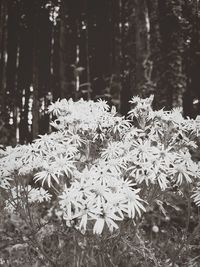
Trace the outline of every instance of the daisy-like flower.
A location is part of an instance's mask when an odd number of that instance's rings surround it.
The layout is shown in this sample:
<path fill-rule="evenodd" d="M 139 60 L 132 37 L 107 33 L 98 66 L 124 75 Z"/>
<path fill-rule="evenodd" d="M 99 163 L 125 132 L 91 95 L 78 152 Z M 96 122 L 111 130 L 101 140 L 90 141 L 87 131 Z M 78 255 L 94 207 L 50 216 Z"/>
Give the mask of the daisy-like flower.
<path fill-rule="evenodd" d="M 39 139 L 35 139 L 34 144 L 36 150 L 36 148 L 39 149 L 47 149 L 48 151 L 51 150 L 51 146 L 55 145 L 54 144 L 54 140 L 52 140 L 52 136 L 47 134 L 43 135 L 39 135 Z"/>
<path fill-rule="evenodd" d="M 106 163 L 109 171 L 114 174 L 115 173 L 121 174 L 122 171 L 126 171 L 127 169 L 127 165 L 126 158 L 122 157 L 114 159 L 112 159 L 108 160 Z"/>
<path fill-rule="evenodd" d="M 198 163 L 191 161 L 190 163 L 186 163 L 187 168 L 190 172 L 194 178 L 200 178 L 200 165 L 199 161 Z"/>
<path fill-rule="evenodd" d="M 191 156 L 190 152 L 189 154 L 188 148 L 186 151 L 180 151 L 177 153 L 176 154 L 176 162 L 181 163 L 187 164 L 185 165 L 188 166 L 193 162 Z"/>
<path fill-rule="evenodd" d="M 140 102 L 141 100 L 142 99 L 138 96 L 133 96 L 131 100 L 129 102 L 132 104 L 136 104 Z"/>
<path fill-rule="evenodd" d="M 105 138 L 107 130 L 103 129 L 101 124 L 98 124 L 98 125 L 95 132 L 93 139 L 92 139 L 94 143 L 96 140 L 101 140 L 103 142 Z"/>
<path fill-rule="evenodd" d="M 123 155 L 124 151 L 123 147 L 123 143 L 119 142 L 113 142 L 109 143 L 107 148 L 103 149 L 101 153 L 101 157 L 105 160 L 113 159 L 119 157 Z"/>
<path fill-rule="evenodd" d="M 109 205 L 112 206 L 114 213 L 117 214 L 122 218 L 120 219 L 124 219 L 124 213 L 126 213 L 127 215 L 128 211 L 127 206 L 127 202 L 126 198 L 125 198 L 123 193 L 122 193 L 120 189 L 118 193 L 117 191 L 114 195 L 113 193 L 112 196 L 109 200 Z"/>
<path fill-rule="evenodd" d="M 53 114 L 54 115 L 58 117 L 60 114 L 61 116 L 61 106 L 59 98 L 55 103 L 51 103 L 51 104 L 48 108 L 48 112 Z"/>
<path fill-rule="evenodd" d="M 97 201 L 102 201 L 107 200 L 109 199 L 111 195 L 111 191 L 109 187 L 105 184 L 104 184 L 100 181 L 96 181 L 91 187 L 91 192 L 93 192 L 96 196 Z"/>
<path fill-rule="evenodd" d="M 49 201 L 51 199 L 52 195 L 47 192 L 47 191 L 42 188 L 28 188 L 28 198 L 30 203 L 37 202 Z"/>
<path fill-rule="evenodd" d="M 66 143 L 78 145 L 79 147 L 83 144 L 86 144 L 86 142 L 79 134 L 71 132 L 72 131 L 67 131 L 67 136 L 68 134 L 67 139 L 69 140 L 65 140 L 68 142 Z"/>
<path fill-rule="evenodd" d="M 133 182 L 133 181 L 127 178 L 127 179 L 124 180 L 120 182 L 121 188 L 124 190 L 129 189 L 127 190 L 132 190 L 133 187 L 137 185 L 134 183 Z"/>
<path fill-rule="evenodd" d="M 101 211 L 97 206 L 95 202 L 86 200 L 87 201 L 83 201 L 82 206 L 76 214 L 72 217 L 73 219 L 78 218 L 80 219 L 80 223 L 78 228 L 82 231 L 82 229 L 85 233 L 86 229 L 88 220 L 93 219 L 97 219 L 98 217 L 101 213 Z"/>
<path fill-rule="evenodd" d="M 150 183 L 155 183 L 155 179 L 156 179 L 157 172 L 155 168 L 153 168 L 153 166 L 151 162 L 145 162 L 132 166 L 128 169 L 131 170 L 131 171 L 130 175 L 134 178 L 137 184 L 141 184 L 141 183 L 145 182 L 148 187 L 150 181 Z"/>
<path fill-rule="evenodd" d="M 177 155 L 174 151 L 173 153 L 173 148 L 170 146 L 166 147 L 162 144 L 160 144 L 158 148 L 158 152 L 157 156 L 159 161 L 157 162 L 161 164 L 162 162 L 167 166 L 168 166 L 173 163 Z"/>
<path fill-rule="evenodd" d="M 129 142 L 133 140 L 134 139 L 139 137 L 140 138 L 144 137 L 145 133 L 142 129 L 139 129 L 133 126 L 132 126 L 128 132 L 126 132 L 124 137 L 125 141 Z"/>
<path fill-rule="evenodd" d="M 131 218 L 135 218 L 136 213 L 136 211 L 138 215 L 141 216 L 141 211 L 146 211 L 144 206 L 141 204 L 142 200 L 139 196 L 138 194 L 140 190 L 141 189 L 135 189 L 134 191 L 130 189 L 125 188 L 123 191 L 124 194 L 127 200 L 128 217 Z"/>
<path fill-rule="evenodd" d="M 130 121 L 125 119 L 124 117 L 113 117 L 114 121 L 114 124 L 112 130 L 112 131 L 115 135 L 117 132 L 120 133 L 128 131 L 128 130 L 131 126 Z"/>
<path fill-rule="evenodd" d="M 178 107 L 179 108 L 173 108 L 171 112 L 169 113 L 169 117 L 173 123 L 177 124 L 181 127 L 184 122 L 184 119 L 182 115 L 182 110 L 183 112 L 182 108 Z"/>
<path fill-rule="evenodd" d="M 51 168 L 55 170 L 58 174 L 59 175 L 65 174 L 67 176 L 71 175 L 74 169 L 75 169 L 73 157 L 71 156 L 72 157 L 67 156 L 59 155 L 54 159 L 56 160 L 52 163 Z"/>
<path fill-rule="evenodd" d="M 157 140 L 159 141 L 164 137 L 165 133 L 164 129 L 162 125 L 161 126 L 159 121 L 158 124 L 155 120 L 153 127 L 151 126 L 150 130 L 149 137 L 152 141 L 157 141 Z"/>
<path fill-rule="evenodd" d="M 100 99 L 98 99 L 97 102 L 99 108 L 104 111 L 108 111 L 110 108 L 108 104 L 107 105 L 107 101 Z"/>
<path fill-rule="evenodd" d="M 200 188 L 196 188 L 198 189 L 194 190 L 194 192 L 191 197 L 192 198 L 193 198 L 195 203 L 196 203 L 197 206 L 200 206 Z"/>
<path fill-rule="evenodd" d="M 141 116 L 148 118 L 148 115 L 151 110 L 152 110 L 151 106 L 154 96 L 152 95 L 148 98 L 142 99 L 137 96 L 132 98 L 130 102 L 129 100 L 130 103 L 135 105 L 135 107 L 127 113 L 130 115 L 128 116 L 133 119 L 134 117 L 136 118 L 143 117 Z"/>
<path fill-rule="evenodd" d="M 162 109 L 154 111 L 155 110 L 150 110 L 149 114 L 148 115 L 149 120 L 150 120 L 152 119 L 157 121 L 157 122 L 161 120 L 166 118 L 166 113 L 163 109 L 162 107 Z"/>
<path fill-rule="evenodd" d="M 192 181 L 193 173 L 189 170 L 188 170 L 186 165 L 183 163 L 175 163 L 174 162 L 173 167 L 169 168 L 168 173 L 171 177 L 173 179 L 175 178 L 177 180 L 177 184 L 182 184 L 184 179 L 187 181 L 185 182 L 191 183 Z"/>
<path fill-rule="evenodd" d="M 42 181 L 42 187 L 47 180 L 47 183 L 50 188 L 52 184 L 52 179 L 57 183 L 59 184 L 58 175 L 57 170 L 55 173 L 54 169 L 50 168 L 47 169 L 42 171 L 41 171 L 34 175 L 35 182 Z"/>
<path fill-rule="evenodd" d="M 156 178 L 161 190 L 163 191 L 167 189 L 168 188 L 168 184 L 170 182 L 168 181 L 166 173 L 160 172 L 159 172 L 156 177 Z"/>
<path fill-rule="evenodd" d="M 150 140 L 146 140 L 144 141 L 140 138 L 138 139 L 133 141 L 132 144 L 132 148 L 130 152 L 131 153 L 133 157 L 137 156 L 139 162 L 143 162 L 151 160 L 154 156 L 154 154 L 157 154 L 157 148 L 151 145 L 151 144 Z"/>
<path fill-rule="evenodd" d="M 193 119 L 189 119 L 188 117 L 184 124 L 184 129 L 187 131 L 189 131 L 196 135 L 198 137 L 199 137 L 200 131 L 200 115 L 198 115 L 195 120 Z"/>
<path fill-rule="evenodd" d="M 59 197 L 60 198 L 59 203 L 61 209 L 63 213 L 64 219 L 66 219 L 68 221 L 72 220 L 74 215 L 82 208 L 82 203 L 81 203 L 77 200 L 77 196 L 78 196 L 80 191 L 79 190 L 78 188 L 67 188 L 66 184 L 64 190 L 62 193 Z"/>
<path fill-rule="evenodd" d="M 52 183 L 52 179 L 57 183 L 59 184 L 59 179 L 58 181 L 59 175 L 59 174 L 57 170 L 48 162 L 44 161 L 42 164 L 43 168 L 44 169 L 40 171 L 35 174 L 34 177 L 35 182 L 42 181 L 42 187 L 46 181 L 48 185 L 48 187 L 51 187 Z"/>
<path fill-rule="evenodd" d="M 98 181 L 100 181 L 104 184 L 114 180 L 117 178 L 119 178 L 120 174 L 121 173 L 117 172 L 116 168 L 113 168 L 107 161 L 101 160 L 102 161 L 98 161 L 95 165 L 92 166 L 90 170 L 91 172 L 91 176 L 94 177 L 94 181 L 100 180 Z"/>
<path fill-rule="evenodd" d="M 102 209 L 102 213 L 98 218 L 95 223 L 93 229 L 93 233 L 96 234 L 100 235 L 102 232 L 105 224 L 106 224 L 111 232 L 115 229 L 117 229 L 119 228 L 115 221 L 121 221 L 122 219 L 122 218 L 116 215 L 113 210 L 111 206 L 104 202 L 101 203 Z"/>

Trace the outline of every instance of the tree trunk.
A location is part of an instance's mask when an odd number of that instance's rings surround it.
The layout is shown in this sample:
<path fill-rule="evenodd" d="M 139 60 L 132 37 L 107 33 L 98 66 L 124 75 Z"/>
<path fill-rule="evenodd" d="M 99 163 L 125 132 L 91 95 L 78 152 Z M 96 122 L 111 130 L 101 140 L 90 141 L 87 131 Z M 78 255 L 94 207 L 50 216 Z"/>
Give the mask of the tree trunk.
<path fill-rule="evenodd" d="M 18 25 L 19 7 L 17 3 L 9 0 L 8 3 L 8 54 L 7 71 L 6 75 L 7 81 L 7 92 L 9 92 L 9 94 L 6 98 L 8 105 L 10 108 L 10 117 L 12 120 L 12 144 L 16 146 L 16 139 L 17 117 L 17 104 L 18 106 L 17 99 L 17 65 L 18 43 Z"/>
<path fill-rule="evenodd" d="M 157 102 L 169 109 L 176 106 L 182 106 L 182 99 L 183 93 L 185 89 L 185 80 L 183 74 L 183 61 L 182 57 L 183 49 L 183 36 L 181 24 L 182 8 L 182 0 L 175 1 L 167 0 L 159 0 L 158 3 L 159 13 L 159 17 L 161 40 L 161 55 L 160 78 L 158 84 L 158 89 L 159 93 L 157 97 Z"/>
<path fill-rule="evenodd" d="M 7 2 L 4 0 L 5 1 L 1 1 L 0 20 L 0 97 L 1 95 L 0 99 L 1 111 L 2 115 L 1 115 L 4 122 L 2 123 L 5 123 L 7 119 L 6 118 L 7 114 L 6 105 L 6 80 L 7 60 L 7 27 L 8 21 L 7 14 L 8 10 L 7 6 Z"/>
<path fill-rule="evenodd" d="M 135 71 L 132 75 L 131 79 L 132 81 L 131 85 L 133 94 L 136 94 L 145 95 L 149 93 L 145 91 L 149 89 L 144 86 L 147 82 L 147 76 L 146 71 L 149 54 L 149 45 L 147 23 L 147 18 L 148 14 L 147 9 L 146 0 L 135 0 L 135 16 L 133 16 L 134 21 L 133 24 L 135 28 L 134 30 L 135 34 Z"/>
<path fill-rule="evenodd" d="M 151 81 L 151 86 L 152 92 L 155 96 L 154 103 L 154 108 L 161 108 L 159 100 L 158 101 L 159 97 L 158 84 L 160 79 L 161 73 L 160 74 L 161 54 L 161 44 L 160 27 L 159 23 L 158 4 L 158 0 L 147 0 L 148 14 L 149 18 L 150 36 L 150 40 L 149 38 L 150 44 L 149 43 L 150 48 L 150 52 L 149 63 L 150 63 L 149 70 L 149 77 Z"/>
<path fill-rule="evenodd" d="M 34 37 L 33 44 L 33 67 L 32 71 L 33 77 L 32 75 L 33 89 L 33 97 L 32 116 L 33 116 L 32 123 L 32 136 L 34 140 L 38 135 L 39 133 L 39 63 L 38 65 L 39 59 L 39 55 L 38 36 L 38 15 L 35 11 L 33 23 L 34 21 L 33 30 Z"/>
<path fill-rule="evenodd" d="M 72 1 L 68 1 L 62 0 L 61 2 L 60 17 L 61 15 L 60 24 L 60 28 L 59 51 L 59 57 L 60 63 L 59 67 L 60 75 L 60 98 L 67 98 L 71 97 L 75 95 L 75 82 L 76 60 L 77 38 L 77 28 L 76 9 L 75 5 Z"/>

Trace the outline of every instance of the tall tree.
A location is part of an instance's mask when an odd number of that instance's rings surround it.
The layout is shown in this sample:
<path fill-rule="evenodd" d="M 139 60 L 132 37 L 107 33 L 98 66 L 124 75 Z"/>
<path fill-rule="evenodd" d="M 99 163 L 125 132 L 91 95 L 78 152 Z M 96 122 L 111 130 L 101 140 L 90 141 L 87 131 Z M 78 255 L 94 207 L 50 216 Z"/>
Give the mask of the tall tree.
<path fill-rule="evenodd" d="M 133 53 L 132 61 L 133 60 L 135 59 L 135 67 L 131 75 L 131 86 L 132 90 L 131 91 L 135 94 L 145 95 L 149 93 L 144 91 L 148 90 L 149 89 L 145 87 L 145 85 L 147 81 L 147 63 L 149 59 L 149 50 L 148 27 L 148 16 L 146 0 L 135 0 L 134 3 L 134 7 L 133 12 L 136 13 L 132 15 L 133 22 L 132 23 L 133 31 L 135 42 L 135 50 Z"/>
<path fill-rule="evenodd" d="M 183 73 L 183 44 L 182 19 L 182 0 L 167 0 L 163 1 L 159 0 L 158 3 L 159 24 L 161 40 L 161 48 L 160 46 L 161 54 L 160 75 L 157 85 L 157 92 L 156 97 L 158 104 L 159 102 L 161 106 L 165 106 L 168 110 L 176 106 L 182 106 L 182 99 L 183 93 L 185 89 L 185 81 Z"/>
<path fill-rule="evenodd" d="M 199 8 L 198 1 L 184 1 L 184 8 L 183 12 L 184 24 L 184 51 L 185 57 L 184 55 L 185 69 L 186 80 L 187 86 L 184 95 L 183 104 L 184 112 L 185 116 L 195 117 L 200 111 L 200 94 L 199 89 L 200 77 L 199 73 L 200 65 L 200 13 Z M 194 101 L 194 106 L 193 104 Z"/>
<path fill-rule="evenodd" d="M 38 14 L 39 16 L 37 5 L 34 6 L 34 7 L 33 24 L 33 50 L 32 54 L 33 58 L 32 73 L 33 95 L 32 117 L 32 135 L 34 140 L 38 135 L 39 133 L 39 107 L 40 109 L 39 100 L 39 52 L 38 35 L 38 31 L 39 27 L 38 22 Z"/>
<path fill-rule="evenodd" d="M 161 77 L 161 68 L 160 68 L 162 60 L 161 59 L 161 38 L 160 29 L 158 9 L 158 0 L 147 0 L 148 15 L 149 23 L 149 67 L 148 71 L 149 71 L 150 88 L 152 92 L 155 96 L 156 100 L 160 98 L 156 96 L 159 94 L 158 84 Z M 158 101 L 154 101 L 155 108 L 158 108 L 162 106 L 162 103 L 160 106 L 159 99 Z"/>
<path fill-rule="evenodd" d="M 77 26 L 78 22 L 77 17 L 77 1 L 66 1 L 62 0 L 60 10 L 60 28 L 59 51 L 59 56 L 60 64 L 59 68 L 60 72 L 60 94 L 61 98 L 65 97 L 68 98 L 75 95 L 75 79 L 74 75 L 76 68 L 77 43 Z"/>
<path fill-rule="evenodd" d="M 17 110 L 18 105 L 17 92 L 17 66 L 19 44 L 18 39 L 18 34 L 19 28 L 18 24 L 19 18 L 19 3 L 14 1 L 9 0 L 8 3 L 8 44 L 7 48 L 8 54 L 7 68 L 6 79 L 7 79 L 6 86 L 7 95 L 6 100 L 7 100 L 7 104 L 9 107 L 10 118 L 11 120 L 10 122 L 12 126 L 12 143 L 16 145 L 16 136 L 18 109 Z"/>
<path fill-rule="evenodd" d="M 34 2 L 29 3 L 26 1 L 21 1 L 21 7 L 19 23 L 20 24 L 19 31 L 19 52 L 20 50 L 19 56 L 18 79 L 18 96 L 20 104 L 20 116 L 19 131 L 19 135 L 20 143 L 29 142 L 31 141 L 31 135 L 28 122 L 28 116 L 30 108 L 29 106 L 31 94 L 32 94 L 31 90 L 30 90 L 32 82 L 32 76 L 33 54 L 33 29 L 34 7 Z"/>
<path fill-rule="evenodd" d="M 0 2 L 0 47 L 0 92 L 1 96 L 0 100 L 1 108 L 1 112 L 4 118 L 6 115 L 6 90 L 6 79 L 7 59 L 7 38 L 8 32 L 7 34 L 8 28 L 7 30 L 8 22 L 8 7 L 7 2 L 8 1 L 4 0 Z"/>

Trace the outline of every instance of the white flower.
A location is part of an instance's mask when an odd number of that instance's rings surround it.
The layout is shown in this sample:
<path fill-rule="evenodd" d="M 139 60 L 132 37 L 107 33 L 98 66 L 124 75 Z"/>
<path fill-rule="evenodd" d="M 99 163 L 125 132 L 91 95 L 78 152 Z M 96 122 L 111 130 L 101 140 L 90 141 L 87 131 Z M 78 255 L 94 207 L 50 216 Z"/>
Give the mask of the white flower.
<path fill-rule="evenodd" d="M 134 140 L 134 139 L 139 137 L 140 138 L 144 136 L 145 135 L 144 131 L 133 126 L 129 129 L 130 130 L 126 132 L 124 138 L 127 142 L 129 142 L 133 140 Z"/>
<path fill-rule="evenodd" d="M 176 179 L 177 180 L 177 184 L 182 184 L 183 182 L 183 178 L 185 178 L 186 182 L 191 183 L 192 181 L 193 173 L 189 170 L 187 168 L 185 164 L 183 163 L 179 163 L 179 164 L 174 163 L 173 166 L 174 167 L 169 168 L 168 173 L 168 174 L 172 176 L 171 177 L 172 179 Z"/>
<path fill-rule="evenodd" d="M 151 183 L 155 183 L 155 180 L 157 175 L 158 169 L 154 167 L 151 161 L 147 162 L 145 162 L 133 165 L 128 169 L 132 171 L 131 172 L 130 175 L 135 179 L 136 183 L 140 184 L 145 181 L 146 185 L 149 185 L 149 181 Z"/>
<path fill-rule="evenodd" d="M 173 152 L 173 148 L 170 146 L 166 147 L 162 144 L 161 144 L 158 149 L 158 154 L 157 154 L 159 162 L 162 163 L 163 163 L 167 166 L 165 167 L 169 167 L 169 165 L 173 163 L 177 155 L 177 154 Z"/>
<path fill-rule="evenodd" d="M 134 108 L 128 112 L 130 118 L 141 118 L 142 116 L 148 118 L 148 115 L 151 110 L 151 105 L 154 97 L 152 94 L 149 98 L 143 99 L 142 99 L 137 96 L 132 98 L 131 101 L 128 101 L 132 104 L 134 104 Z"/>
<path fill-rule="evenodd" d="M 107 131 L 108 130 L 103 129 L 101 124 L 98 124 L 98 125 L 95 132 L 94 136 L 92 140 L 93 142 L 99 139 L 100 140 L 103 142 L 105 138 Z"/>
<path fill-rule="evenodd" d="M 197 206 L 200 206 L 200 189 L 198 188 L 199 189 L 195 190 L 191 197 L 193 198 L 195 203 L 196 203 Z"/>
<path fill-rule="evenodd" d="M 130 121 L 125 119 L 124 117 L 113 117 L 114 122 L 114 126 L 112 127 L 112 131 L 114 134 L 118 132 L 119 132 L 119 133 L 128 131 L 128 130 L 131 126 Z"/>
<path fill-rule="evenodd" d="M 56 157 L 51 166 L 52 169 L 57 172 L 59 176 L 60 175 L 64 173 L 67 176 L 71 175 L 74 169 L 75 169 L 73 157 L 63 156 L 64 155 L 60 155 Z"/>
<path fill-rule="evenodd" d="M 35 182 L 37 182 L 41 180 L 42 182 L 42 186 L 45 184 L 43 183 L 47 181 L 48 186 L 51 187 L 52 183 L 52 179 L 57 183 L 59 184 L 59 180 L 58 179 L 59 175 L 58 171 L 54 169 L 55 168 L 49 165 L 45 170 L 39 172 L 34 175 Z"/>
<path fill-rule="evenodd" d="M 93 233 L 96 234 L 101 234 L 103 230 L 105 223 L 106 223 L 108 227 L 111 232 L 115 229 L 117 229 L 119 228 L 117 224 L 113 221 L 121 221 L 122 219 L 122 218 L 117 216 L 114 212 L 112 208 L 104 202 L 102 204 L 102 213 L 96 221 L 93 228 Z"/>
<path fill-rule="evenodd" d="M 48 112 L 53 114 L 53 115 L 57 116 L 61 115 L 61 109 L 60 100 L 58 99 L 55 103 L 51 103 L 51 104 L 48 108 Z"/>
<path fill-rule="evenodd" d="M 80 218 L 80 220 L 79 229 L 82 230 L 86 231 L 86 228 L 88 220 L 93 219 L 97 219 L 98 214 L 102 213 L 101 212 L 101 210 L 95 205 L 97 204 L 92 201 L 83 201 L 82 206 L 78 212 L 73 216 L 73 220 L 75 218 Z"/>
<path fill-rule="evenodd" d="M 124 151 L 123 147 L 123 143 L 119 142 L 112 142 L 110 143 L 109 143 L 107 148 L 103 149 L 101 153 L 101 157 L 105 160 L 113 159 L 123 155 Z"/>
<path fill-rule="evenodd" d="M 132 155 L 134 159 L 136 155 L 137 157 L 139 162 L 145 162 L 147 160 L 151 160 L 157 152 L 157 149 L 153 146 L 151 144 L 150 140 L 146 140 L 144 141 L 140 138 L 136 140 L 133 140 L 132 143 L 132 148 L 130 152 Z"/>
<path fill-rule="evenodd" d="M 71 132 L 72 131 L 68 131 L 68 139 L 67 143 L 72 144 L 70 143 L 80 146 L 83 144 L 86 144 L 86 142 L 79 134 Z"/>
<path fill-rule="evenodd" d="M 178 107 L 178 108 L 171 109 L 173 110 L 169 113 L 169 116 L 172 122 L 179 125 L 180 126 L 182 126 L 183 122 L 184 124 L 184 119 L 182 115 L 182 108 Z"/>
<path fill-rule="evenodd" d="M 145 212 L 146 211 L 143 205 L 141 204 L 142 200 L 139 196 L 138 194 L 140 190 L 141 189 L 131 190 L 126 188 L 123 192 L 127 200 L 128 217 L 131 218 L 135 218 L 136 212 L 137 212 L 140 217 L 141 215 L 141 210 Z"/>
<path fill-rule="evenodd" d="M 51 199 L 52 195 L 47 192 L 47 191 L 42 188 L 31 188 L 28 193 L 28 196 L 30 203 L 35 202 L 40 202 L 40 203 L 44 201 L 49 201 Z"/>
<path fill-rule="evenodd" d="M 157 175 L 157 176 L 156 178 L 160 187 L 162 191 L 166 190 L 166 189 L 168 186 L 169 180 L 168 182 L 167 175 L 165 173 L 161 172 Z"/>
<path fill-rule="evenodd" d="M 107 101 L 100 99 L 97 100 L 97 101 L 99 108 L 103 110 L 108 111 L 110 107 L 109 106 L 107 103 Z"/>

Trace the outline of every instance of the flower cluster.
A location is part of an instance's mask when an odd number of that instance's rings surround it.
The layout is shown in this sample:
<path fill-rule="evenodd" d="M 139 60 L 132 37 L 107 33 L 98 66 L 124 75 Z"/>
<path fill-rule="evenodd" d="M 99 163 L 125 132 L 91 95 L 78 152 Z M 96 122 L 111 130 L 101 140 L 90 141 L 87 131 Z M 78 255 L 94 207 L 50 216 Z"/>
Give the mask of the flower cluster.
<path fill-rule="evenodd" d="M 109 166 L 109 164 L 103 164 L 99 163 L 99 166 L 92 166 L 90 170 L 86 167 L 82 172 L 76 171 L 76 180 L 71 184 L 70 188 L 65 187 L 65 189 L 60 197 L 60 205 L 63 211 L 64 219 L 69 222 L 75 219 L 80 219 L 79 229 L 85 232 L 88 220 L 96 220 L 92 231 L 95 233 L 101 234 L 105 223 L 106 223 L 111 232 L 119 226 L 114 222 L 124 220 L 124 214 L 131 218 L 135 218 L 136 213 L 141 216 L 141 210 L 146 211 L 138 194 L 141 189 L 134 189 L 135 184 L 128 180 L 120 179 L 120 174 Z"/>
<path fill-rule="evenodd" d="M 53 115 L 57 116 L 57 118 L 51 125 L 58 130 L 63 130 L 65 129 L 70 130 L 72 135 L 75 134 L 81 135 L 87 135 L 88 138 L 94 141 L 97 139 L 104 140 L 107 135 L 114 133 L 120 133 L 126 131 L 130 126 L 130 122 L 122 117 L 116 116 L 116 112 L 112 108 L 112 112 L 108 112 L 109 107 L 105 101 L 100 100 L 97 102 L 80 100 L 75 102 L 71 99 L 68 101 L 64 99 L 53 104 L 49 108 L 49 112 L 52 112 Z"/>
<path fill-rule="evenodd" d="M 9 190 L 10 195 L 10 199 L 6 201 L 6 209 L 10 211 L 10 212 L 14 212 L 16 207 L 15 206 L 23 205 L 24 200 L 27 199 L 28 203 L 33 203 L 38 202 L 40 203 L 44 201 L 50 201 L 52 196 L 52 195 L 48 193 L 45 189 L 41 187 L 39 188 L 34 188 L 29 185 L 24 187 L 19 186 L 15 187 L 12 187 L 10 191 Z"/>
<path fill-rule="evenodd" d="M 153 197 L 151 190 L 156 188 L 160 195 L 167 189 L 171 189 L 176 185 L 181 189 L 188 183 L 193 185 L 194 191 L 191 195 L 195 202 L 200 206 L 200 192 L 196 186 L 200 180 L 200 165 L 192 158 L 192 153 L 197 147 L 196 142 L 199 136 L 200 125 L 198 116 L 195 120 L 189 118 L 185 119 L 178 108 L 169 111 L 159 110 L 155 112 L 152 108 L 153 95 L 145 99 L 134 96 L 130 102 L 133 106 L 129 113 L 127 118 L 118 115 L 115 108 L 110 109 L 106 102 L 101 100 L 97 102 L 80 100 L 76 102 L 64 99 L 50 105 L 49 112 L 57 117 L 51 124 L 57 131 L 41 136 L 31 144 L 13 148 L 9 147 L 0 153 L 0 187 L 9 192 L 15 192 L 16 185 L 22 180 L 27 184 L 28 192 L 28 200 L 31 204 L 36 201 L 40 202 L 46 200 L 51 201 L 52 193 L 59 206 L 56 207 L 68 225 L 74 225 L 83 232 L 92 228 L 94 233 L 101 234 L 106 224 L 111 232 L 118 228 L 120 222 L 127 218 L 135 220 L 144 212 L 149 200 L 149 196 Z M 32 180 L 41 185 L 40 189 L 32 188 L 29 184 Z M 10 198 L 9 203 L 16 197 Z M 19 193 L 17 197 L 22 197 Z"/>

